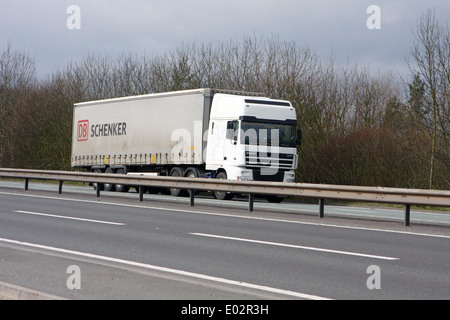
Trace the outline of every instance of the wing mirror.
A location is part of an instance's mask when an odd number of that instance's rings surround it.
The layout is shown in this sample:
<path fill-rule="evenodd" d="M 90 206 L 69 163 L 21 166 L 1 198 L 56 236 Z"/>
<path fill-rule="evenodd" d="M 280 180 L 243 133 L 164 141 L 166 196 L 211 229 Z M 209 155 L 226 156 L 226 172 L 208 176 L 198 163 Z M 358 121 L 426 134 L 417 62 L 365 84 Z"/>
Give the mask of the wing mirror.
<path fill-rule="evenodd" d="M 297 130 L 297 142 L 296 140 L 297 146 L 299 146 L 300 147 L 302 143 L 302 131 L 299 127 Z"/>

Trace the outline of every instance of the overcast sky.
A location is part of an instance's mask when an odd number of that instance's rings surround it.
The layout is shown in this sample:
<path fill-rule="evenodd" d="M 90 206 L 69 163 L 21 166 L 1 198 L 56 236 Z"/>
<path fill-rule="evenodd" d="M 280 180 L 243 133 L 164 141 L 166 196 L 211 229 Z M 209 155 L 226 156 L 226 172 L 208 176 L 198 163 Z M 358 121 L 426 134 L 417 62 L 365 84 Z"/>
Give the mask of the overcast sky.
<path fill-rule="evenodd" d="M 294 41 L 300 45 L 307 45 L 326 59 L 333 53 L 338 63 L 356 63 L 368 65 L 372 71 L 390 71 L 403 73 L 407 72 L 406 58 L 413 43 L 412 31 L 422 13 L 428 9 L 435 9 L 438 19 L 443 22 L 450 22 L 450 0 L 318 0 L 314 1 L 292 0 L 167 0 L 163 1 L 141 0 L 70 0 L 0 0 L 0 45 L 3 50 L 9 41 L 16 50 L 25 50 L 36 62 L 38 75 L 44 76 L 64 66 L 71 60 L 81 60 L 91 53 L 107 54 L 114 57 L 126 51 L 142 55 L 160 54 L 186 43 L 214 43 L 241 40 L 246 36 L 269 37 L 276 35 L 283 41 Z M 370 5 L 377 5 L 381 10 L 380 16 L 381 28 L 372 30 L 367 27 L 367 20 L 374 22 L 371 18 L 374 13 L 366 13 Z M 80 10 L 79 20 L 74 12 L 66 13 L 70 5 L 76 5 Z M 82 29 L 69 29 L 67 21 L 73 28 L 78 20 Z"/>

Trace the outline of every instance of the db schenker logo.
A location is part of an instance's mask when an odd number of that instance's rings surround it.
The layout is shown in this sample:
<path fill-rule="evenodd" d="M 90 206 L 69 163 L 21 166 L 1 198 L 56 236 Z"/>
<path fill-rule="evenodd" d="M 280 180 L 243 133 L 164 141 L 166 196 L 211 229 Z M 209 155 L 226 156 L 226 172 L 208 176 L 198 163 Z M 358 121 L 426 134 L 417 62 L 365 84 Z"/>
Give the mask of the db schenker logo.
<path fill-rule="evenodd" d="M 79 121 L 77 127 L 77 141 L 86 141 L 88 140 L 89 126 L 89 120 L 81 120 L 83 121 Z"/>

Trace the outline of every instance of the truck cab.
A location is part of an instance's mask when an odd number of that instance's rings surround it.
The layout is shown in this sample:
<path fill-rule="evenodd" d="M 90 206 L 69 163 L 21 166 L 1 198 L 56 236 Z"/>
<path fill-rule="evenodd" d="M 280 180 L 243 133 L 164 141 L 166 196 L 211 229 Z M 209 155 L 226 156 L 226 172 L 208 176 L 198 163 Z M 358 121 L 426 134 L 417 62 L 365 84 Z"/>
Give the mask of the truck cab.
<path fill-rule="evenodd" d="M 297 148 L 299 141 L 299 132 L 297 128 L 296 112 L 290 102 L 260 97 L 232 95 L 217 93 L 214 97 L 211 108 L 205 164 L 207 170 L 213 171 L 217 177 L 233 180 L 274 181 L 281 182 L 295 182 L 295 171 L 298 163 Z"/>

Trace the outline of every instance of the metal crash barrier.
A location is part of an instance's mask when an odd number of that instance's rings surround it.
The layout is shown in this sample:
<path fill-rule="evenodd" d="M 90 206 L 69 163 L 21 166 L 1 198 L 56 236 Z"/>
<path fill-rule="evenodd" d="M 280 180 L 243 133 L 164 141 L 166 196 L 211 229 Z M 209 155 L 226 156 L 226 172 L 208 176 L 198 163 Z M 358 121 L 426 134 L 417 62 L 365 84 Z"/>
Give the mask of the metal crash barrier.
<path fill-rule="evenodd" d="M 62 193 L 63 182 L 67 181 L 97 184 L 96 191 L 98 197 L 100 197 L 100 184 L 116 184 L 134 186 L 139 190 L 139 200 L 143 201 L 143 191 L 145 187 L 175 188 L 190 190 L 190 206 L 194 206 L 195 191 L 219 191 L 245 194 L 249 194 L 249 211 L 254 212 L 254 195 L 276 195 L 315 198 L 319 199 L 319 217 L 324 218 L 325 199 L 359 201 L 379 203 L 401 204 L 405 206 L 405 226 L 410 226 L 410 205 L 416 205 L 442 207 L 450 207 L 450 191 L 442 190 L 407 189 L 395 188 L 350 186 L 297 183 L 266 182 L 258 181 L 232 181 L 221 179 L 212 179 L 177 177 L 147 176 L 137 174 L 125 175 L 68 171 L 52 171 L 17 169 L 0 169 L 0 177 L 21 179 L 25 179 L 25 190 L 28 190 L 29 179 L 59 181 L 58 193 Z"/>

